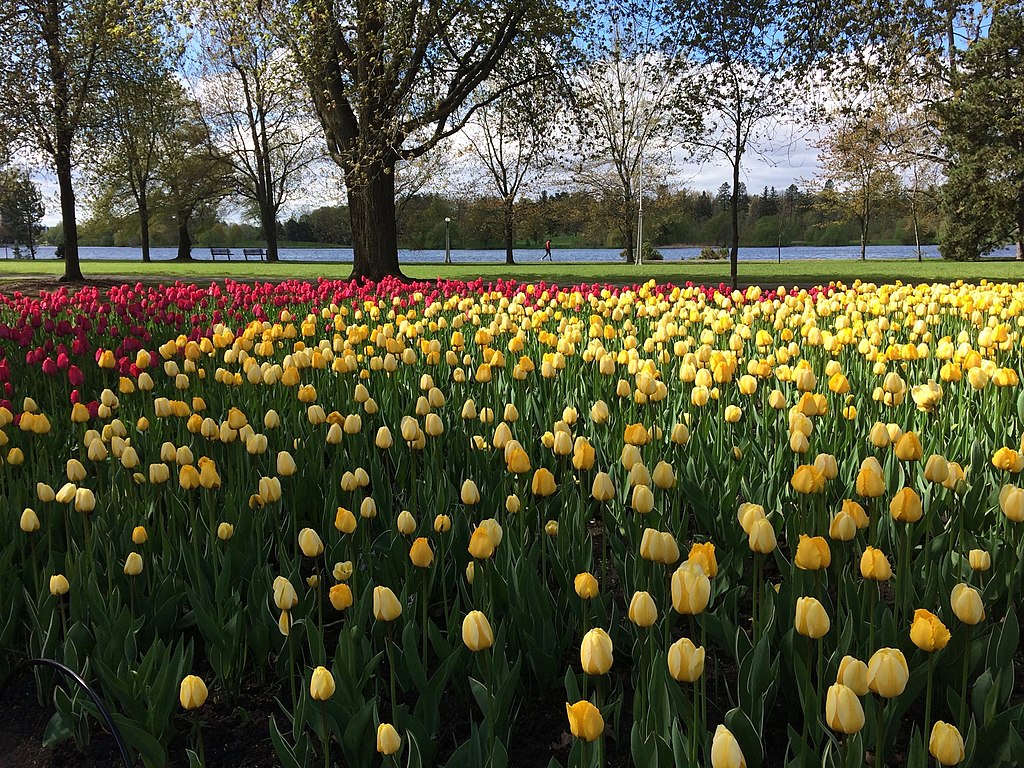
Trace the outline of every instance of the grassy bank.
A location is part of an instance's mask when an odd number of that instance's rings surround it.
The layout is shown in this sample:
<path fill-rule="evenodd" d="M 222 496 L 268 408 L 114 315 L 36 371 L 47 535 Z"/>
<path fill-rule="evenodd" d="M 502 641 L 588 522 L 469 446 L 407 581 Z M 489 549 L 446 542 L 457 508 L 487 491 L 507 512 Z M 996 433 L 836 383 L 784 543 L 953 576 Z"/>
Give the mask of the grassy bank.
<path fill-rule="evenodd" d="M 833 281 L 850 283 L 858 279 L 867 282 L 978 281 L 982 279 L 1016 282 L 1024 279 L 1024 264 L 1013 261 L 949 262 L 933 260 L 921 262 L 906 260 L 823 260 L 741 263 L 740 279 L 743 284 L 761 284 L 766 286 L 824 284 Z M 447 278 L 461 280 L 511 278 L 524 282 L 544 281 L 565 284 L 584 282 L 629 283 L 654 279 L 660 282 L 717 284 L 729 280 L 728 263 L 665 262 L 638 267 L 615 263 L 533 263 L 510 266 L 501 263 L 464 265 L 408 264 L 404 268 L 408 276 L 421 279 Z M 192 281 L 228 278 L 245 279 L 314 279 L 320 276 L 343 278 L 349 274 L 349 265 L 318 262 L 255 263 L 196 262 L 192 263 L 123 261 L 82 261 L 82 268 L 87 277 L 134 280 L 179 280 Z M 0 279 L 17 280 L 63 274 L 63 263 L 55 261 L 0 261 Z"/>

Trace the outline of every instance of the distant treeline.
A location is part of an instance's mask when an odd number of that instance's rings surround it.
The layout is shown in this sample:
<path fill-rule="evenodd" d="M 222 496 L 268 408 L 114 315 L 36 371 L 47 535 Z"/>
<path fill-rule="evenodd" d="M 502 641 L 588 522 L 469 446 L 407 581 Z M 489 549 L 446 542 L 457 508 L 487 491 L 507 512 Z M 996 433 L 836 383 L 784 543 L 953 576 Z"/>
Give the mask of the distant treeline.
<path fill-rule="evenodd" d="M 825 200 L 827 189 L 818 192 L 805 190 L 793 184 L 781 192 L 773 187 L 752 195 L 741 185 L 741 243 L 746 246 L 805 245 L 828 246 L 858 243 L 858 224 L 840 218 Z M 398 226 L 400 248 L 437 250 L 445 246 L 445 219 L 449 217 L 452 248 L 503 248 L 501 200 L 484 196 L 458 198 L 436 194 L 418 194 L 401 202 Z M 613 204 L 585 192 L 542 193 L 536 198 L 523 198 L 516 207 L 518 247 L 539 247 L 548 238 L 561 247 L 622 247 Z M 717 192 L 662 189 L 645 202 L 645 239 L 656 245 L 728 245 L 730 185 L 723 184 Z M 297 244 L 351 245 L 350 221 L 347 206 L 323 206 L 278 222 L 278 235 L 281 241 Z M 261 242 L 260 227 L 245 223 L 232 223 L 199 213 L 196 217 L 194 241 L 197 246 L 238 246 Z M 870 240 L 874 243 L 914 244 L 914 233 L 908 202 L 898 197 L 879 207 L 871 226 Z M 83 245 L 137 246 L 141 239 L 133 220 L 92 218 L 80 226 Z M 151 226 L 152 244 L 158 247 L 172 247 L 178 242 L 173 220 L 156 215 Z M 922 242 L 936 241 L 937 215 L 923 217 Z M 57 226 L 47 232 L 46 241 L 59 242 L 61 232 Z"/>

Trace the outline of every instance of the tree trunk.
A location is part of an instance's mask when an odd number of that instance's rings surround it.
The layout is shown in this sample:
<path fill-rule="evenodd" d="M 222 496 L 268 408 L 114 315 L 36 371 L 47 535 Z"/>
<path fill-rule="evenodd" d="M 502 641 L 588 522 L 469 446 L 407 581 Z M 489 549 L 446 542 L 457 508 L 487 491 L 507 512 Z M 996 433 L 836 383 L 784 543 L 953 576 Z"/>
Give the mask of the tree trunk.
<path fill-rule="evenodd" d="M 626 263 L 631 265 L 635 263 L 634 240 L 634 233 L 631 221 L 630 224 L 627 228 L 626 233 L 626 246 L 625 250 L 626 256 Z"/>
<path fill-rule="evenodd" d="M 730 275 L 731 285 L 734 290 L 738 290 L 738 260 L 739 238 L 739 212 L 738 208 L 739 202 L 740 164 L 738 156 L 733 164 L 733 181 L 730 207 L 731 211 L 731 236 L 730 259 Z"/>
<path fill-rule="evenodd" d="M 1018 226 L 1016 248 L 1016 260 L 1024 260 L 1024 204 L 1018 210 Z"/>
<path fill-rule="evenodd" d="M 55 169 L 57 173 L 63 229 L 65 270 L 62 281 L 80 281 L 84 280 L 80 267 L 77 224 L 75 205 L 75 195 L 73 187 L 71 158 L 69 148 L 67 152 L 59 151 L 55 157 Z"/>
<path fill-rule="evenodd" d="M 276 212 L 268 206 L 261 205 L 261 225 L 266 245 L 266 256 L 268 262 L 279 262 L 279 257 Z"/>
<path fill-rule="evenodd" d="M 919 262 L 923 260 L 920 233 L 919 217 L 916 199 L 916 186 L 911 198 L 911 206 L 917 256 Z"/>
<path fill-rule="evenodd" d="M 178 228 L 178 250 L 175 261 L 192 261 L 194 260 L 191 254 L 191 248 L 192 244 L 188 226 L 190 215 L 188 212 L 179 212 L 177 216 Z"/>
<path fill-rule="evenodd" d="M 400 268 L 398 257 L 394 173 L 394 166 L 380 163 L 367 172 L 368 179 L 349 186 L 347 192 L 351 220 L 354 257 L 351 279 L 363 279 L 379 281 L 387 277 L 405 278 Z M 346 173 L 347 178 L 353 174 Z"/>
<path fill-rule="evenodd" d="M 139 197 L 139 216 L 142 252 L 142 260 L 147 263 L 151 261 L 149 222 L 150 217 L 146 189 L 141 187 Z"/>
<path fill-rule="evenodd" d="M 867 241 L 866 232 L 866 228 L 862 223 L 860 234 L 860 260 L 865 261 L 866 259 L 866 247 Z"/>
<path fill-rule="evenodd" d="M 514 202 L 510 197 L 506 197 L 503 205 L 504 221 L 503 219 L 506 257 L 506 265 L 514 265 Z"/>

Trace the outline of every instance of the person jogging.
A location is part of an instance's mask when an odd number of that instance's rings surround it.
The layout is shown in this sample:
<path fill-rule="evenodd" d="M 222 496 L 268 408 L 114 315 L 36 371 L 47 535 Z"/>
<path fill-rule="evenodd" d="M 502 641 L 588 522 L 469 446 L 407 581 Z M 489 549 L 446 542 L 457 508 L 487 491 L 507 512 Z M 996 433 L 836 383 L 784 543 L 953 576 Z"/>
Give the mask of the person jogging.
<path fill-rule="evenodd" d="M 551 240 L 547 239 L 545 243 L 545 253 L 542 259 L 553 260 L 551 248 Z"/>

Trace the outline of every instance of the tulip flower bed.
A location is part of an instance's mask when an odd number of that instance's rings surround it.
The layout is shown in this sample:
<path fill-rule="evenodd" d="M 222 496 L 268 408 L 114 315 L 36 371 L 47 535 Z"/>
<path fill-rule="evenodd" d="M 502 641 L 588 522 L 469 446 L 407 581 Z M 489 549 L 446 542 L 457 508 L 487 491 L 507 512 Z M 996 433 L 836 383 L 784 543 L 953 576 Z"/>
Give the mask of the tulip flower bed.
<path fill-rule="evenodd" d="M 645 285 L 629 288 L 463 283 L 361 285 L 320 283 L 135 286 L 0 297 L 0 673 L 27 657 L 56 658 L 95 683 L 133 753 L 149 767 L 169 764 L 171 746 L 185 742 L 190 765 L 230 765 L 230 760 L 205 761 L 203 734 L 218 726 L 206 713 L 230 711 L 254 689 L 277 701 L 256 728 L 268 734 L 268 766 L 700 766 L 1023 765 L 1024 697 L 1018 684 L 1024 451 L 1024 394 L 1020 387 L 1024 285 L 860 285 L 790 292 Z M 84 742 L 96 725 L 97 709 L 79 692 L 41 675 L 40 700 L 55 709 L 46 737 Z"/>

